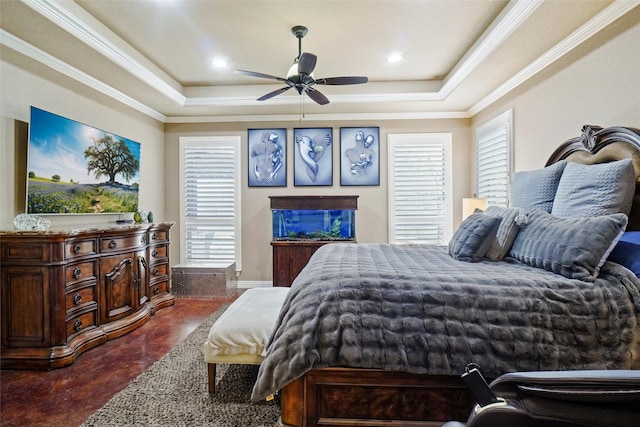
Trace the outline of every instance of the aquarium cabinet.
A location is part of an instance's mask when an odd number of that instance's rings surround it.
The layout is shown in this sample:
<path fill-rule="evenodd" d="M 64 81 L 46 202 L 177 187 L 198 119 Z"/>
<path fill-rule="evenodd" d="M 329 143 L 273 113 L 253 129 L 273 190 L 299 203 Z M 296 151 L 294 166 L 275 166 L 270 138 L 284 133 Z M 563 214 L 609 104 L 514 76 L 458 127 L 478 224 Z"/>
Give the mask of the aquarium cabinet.
<path fill-rule="evenodd" d="M 357 208 L 357 196 L 270 196 L 272 217 L 273 279 L 273 286 L 289 286 L 317 249 L 324 244 L 340 242 L 355 242 L 355 212 Z"/>

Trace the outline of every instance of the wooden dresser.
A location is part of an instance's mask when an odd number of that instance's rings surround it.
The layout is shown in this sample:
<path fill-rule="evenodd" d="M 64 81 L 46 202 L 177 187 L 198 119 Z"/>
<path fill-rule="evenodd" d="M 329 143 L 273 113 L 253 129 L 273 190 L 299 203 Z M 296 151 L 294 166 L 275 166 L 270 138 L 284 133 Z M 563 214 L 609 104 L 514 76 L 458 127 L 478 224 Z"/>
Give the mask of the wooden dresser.
<path fill-rule="evenodd" d="M 174 297 L 170 291 L 169 233 L 172 223 L 142 224 L 72 230 L 53 230 L 41 232 L 0 232 L 1 338 L 0 360 L 2 369 L 51 369 L 70 365 L 82 352 L 125 334 L 144 324 L 157 309 L 174 304 Z"/>

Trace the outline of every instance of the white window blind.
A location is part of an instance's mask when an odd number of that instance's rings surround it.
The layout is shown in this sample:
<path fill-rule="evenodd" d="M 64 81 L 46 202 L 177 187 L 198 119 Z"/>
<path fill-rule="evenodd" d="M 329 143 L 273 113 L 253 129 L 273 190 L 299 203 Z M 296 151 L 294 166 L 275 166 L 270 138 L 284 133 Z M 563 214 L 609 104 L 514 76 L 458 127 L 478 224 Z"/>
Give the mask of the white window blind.
<path fill-rule="evenodd" d="M 181 137 L 180 141 L 182 161 L 181 180 L 183 187 L 181 192 L 182 210 L 181 217 L 182 245 L 181 262 L 194 265 L 212 265 L 236 263 L 236 270 L 241 271 L 240 182 L 240 137 Z"/>
<path fill-rule="evenodd" d="M 451 172 L 452 166 L 451 151 L 452 139 L 451 134 L 390 134 L 388 138 L 389 156 L 389 181 L 388 189 L 389 211 L 389 243 L 417 243 L 446 244 L 451 236 L 451 211 L 452 207 L 451 196 Z"/>
<path fill-rule="evenodd" d="M 477 169 L 478 197 L 487 199 L 488 205 L 508 207 L 509 186 L 511 170 L 511 143 L 512 109 L 478 127 L 476 134 L 477 150 Z"/>

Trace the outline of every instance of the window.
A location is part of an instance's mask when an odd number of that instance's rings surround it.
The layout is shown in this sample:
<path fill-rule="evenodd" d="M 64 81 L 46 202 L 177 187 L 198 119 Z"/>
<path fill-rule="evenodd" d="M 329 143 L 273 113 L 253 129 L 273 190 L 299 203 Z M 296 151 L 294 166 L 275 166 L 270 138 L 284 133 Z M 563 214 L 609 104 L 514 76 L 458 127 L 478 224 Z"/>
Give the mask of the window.
<path fill-rule="evenodd" d="M 197 265 L 211 265 L 236 263 L 236 270 L 241 271 L 240 182 L 240 137 L 180 137 L 181 168 L 180 175 L 182 185 L 181 198 L 181 233 L 182 237 L 181 258 L 182 263 Z"/>
<path fill-rule="evenodd" d="M 416 243 L 447 244 L 452 233 L 452 200 L 451 196 L 452 182 L 452 160 L 451 156 L 452 146 L 452 134 L 429 133 L 427 134 L 390 134 L 388 138 L 389 156 L 389 184 L 388 188 L 389 210 L 389 243 Z"/>
<path fill-rule="evenodd" d="M 511 170 L 512 110 L 510 110 L 478 127 L 476 134 L 477 152 L 477 169 L 478 197 L 486 199 L 489 206 L 490 205 L 507 207 L 508 203 L 509 187 Z"/>

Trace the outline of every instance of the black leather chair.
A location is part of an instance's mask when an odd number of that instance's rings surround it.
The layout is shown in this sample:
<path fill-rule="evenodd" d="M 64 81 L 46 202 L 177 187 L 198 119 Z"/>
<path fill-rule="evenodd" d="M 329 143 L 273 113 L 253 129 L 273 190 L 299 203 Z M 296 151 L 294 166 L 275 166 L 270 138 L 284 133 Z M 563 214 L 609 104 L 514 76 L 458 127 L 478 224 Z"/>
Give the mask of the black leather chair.
<path fill-rule="evenodd" d="M 500 401 L 483 407 L 476 405 L 466 423 L 448 422 L 442 427 L 614 427 L 640 427 L 640 370 L 581 370 L 574 371 L 523 372 L 502 375 L 490 384 L 490 388 Z"/>

